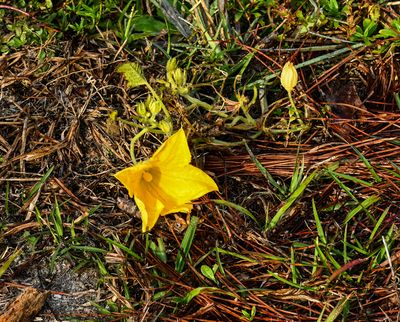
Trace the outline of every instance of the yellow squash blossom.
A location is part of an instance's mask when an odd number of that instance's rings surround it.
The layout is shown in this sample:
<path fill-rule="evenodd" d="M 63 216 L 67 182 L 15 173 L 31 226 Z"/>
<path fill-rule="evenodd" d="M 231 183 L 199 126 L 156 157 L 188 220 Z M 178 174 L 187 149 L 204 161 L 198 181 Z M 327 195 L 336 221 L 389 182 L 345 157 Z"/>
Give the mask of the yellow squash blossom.
<path fill-rule="evenodd" d="M 184 212 L 189 213 L 192 209 L 192 200 L 196 199 L 211 191 L 217 191 L 218 188 L 215 182 L 203 171 L 189 164 L 191 160 L 191 156 L 186 137 L 182 128 L 163 143 L 149 160 L 134 165 L 118 172 L 115 176 L 127 189 L 130 197 L 133 197 L 141 213 L 142 221 L 142 231 L 145 232 L 153 228 L 160 216 L 178 212 Z"/>
<path fill-rule="evenodd" d="M 281 78 L 281 82 L 282 86 L 286 89 L 286 91 L 290 93 L 294 88 L 296 85 L 298 81 L 298 75 L 297 71 L 292 62 L 286 62 L 282 70 Z"/>

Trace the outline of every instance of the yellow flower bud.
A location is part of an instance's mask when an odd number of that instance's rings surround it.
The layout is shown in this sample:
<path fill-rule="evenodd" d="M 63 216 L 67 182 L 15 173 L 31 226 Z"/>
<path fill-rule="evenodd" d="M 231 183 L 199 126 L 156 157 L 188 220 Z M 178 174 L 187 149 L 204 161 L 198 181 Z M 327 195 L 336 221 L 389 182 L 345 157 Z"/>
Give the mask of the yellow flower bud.
<path fill-rule="evenodd" d="M 296 85 L 298 81 L 298 74 L 292 62 L 286 62 L 282 70 L 281 78 L 281 82 L 282 86 L 286 89 L 286 91 L 290 93 L 294 88 Z"/>
<path fill-rule="evenodd" d="M 162 103 L 161 101 L 153 100 L 153 102 L 152 100 L 148 106 L 148 110 L 149 109 L 152 115 L 156 115 L 160 112 L 162 107 Z"/>
<path fill-rule="evenodd" d="M 186 81 L 186 72 L 179 68 L 177 68 L 173 73 L 173 77 L 177 86 L 179 87 L 185 85 Z"/>
<path fill-rule="evenodd" d="M 146 106 L 144 102 L 141 102 L 136 105 L 136 112 L 137 112 L 139 116 L 145 117 L 147 113 L 147 109 Z"/>
<path fill-rule="evenodd" d="M 158 124 L 159 129 L 165 134 L 169 134 L 172 130 L 172 124 L 170 122 L 163 120 L 161 120 Z"/>
<path fill-rule="evenodd" d="M 167 72 L 173 72 L 177 67 L 177 62 L 175 57 L 174 57 L 170 59 L 169 59 L 166 66 Z"/>

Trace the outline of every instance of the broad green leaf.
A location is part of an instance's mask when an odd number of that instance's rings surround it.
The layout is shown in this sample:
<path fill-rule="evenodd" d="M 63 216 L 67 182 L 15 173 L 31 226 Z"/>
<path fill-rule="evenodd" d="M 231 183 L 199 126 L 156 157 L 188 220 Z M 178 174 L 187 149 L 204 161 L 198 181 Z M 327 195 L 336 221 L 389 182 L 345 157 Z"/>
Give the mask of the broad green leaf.
<path fill-rule="evenodd" d="M 128 82 L 127 84 L 128 88 L 134 88 L 143 85 L 147 85 L 147 81 L 143 75 L 143 71 L 141 67 L 138 63 L 134 62 L 135 63 L 125 63 L 119 66 L 117 70 L 117 72 L 122 73 L 127 81 Z"/>
<path fill-rule="evenodd" d="M 150 16 L 143 15 L 145 16 L 139 16 L 133 19 L 134 26 L 134 30 L 137 31 L 147 33 L 160 33 L 163 29 L 167 29 L 165 23 L 159 21 Z"/>
<path fill-rule="evenodd" d="M 206 265 L 202 265 L 200 269 L 202 274 L 209 279 L 216 283 L 217 283 L 213 269 Z"/>

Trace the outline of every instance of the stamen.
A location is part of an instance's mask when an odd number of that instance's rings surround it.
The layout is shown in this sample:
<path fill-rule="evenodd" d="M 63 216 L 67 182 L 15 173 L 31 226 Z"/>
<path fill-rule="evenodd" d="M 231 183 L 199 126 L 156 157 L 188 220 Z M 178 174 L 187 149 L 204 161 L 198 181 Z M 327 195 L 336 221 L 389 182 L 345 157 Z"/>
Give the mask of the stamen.
<path fill-rule="evenodd" d="M 153 178 L 153 175 L 152 177 L 151 173 L 144 171 L 142 176 L 145 181 L 147 182 L 151 182 Z"/>

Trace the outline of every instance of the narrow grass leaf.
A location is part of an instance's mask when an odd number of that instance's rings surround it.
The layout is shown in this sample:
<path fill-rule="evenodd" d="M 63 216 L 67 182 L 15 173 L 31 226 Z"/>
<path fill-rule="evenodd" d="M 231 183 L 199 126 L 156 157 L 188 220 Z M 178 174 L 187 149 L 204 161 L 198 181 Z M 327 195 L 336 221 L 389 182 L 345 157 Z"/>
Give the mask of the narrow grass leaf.
<path fill-rule="evenodd" d="M 217 249 L 215 249 L 216 260 L 219 268 L 219 270 L 223 276 L 227 275 L 225 273 L 224 267 L 223 269 L 223 264 L 221 260 L 219 250 Z"/>
<path fill-rule="evenodd" d="M 244 139 L 244 144 L 249 155 L 252 161 L 260 172 L 267 180 L 267 182 L 271 184 L 276 190 L 278 190 L 282 197 L 286 194 L 286 193 L 282 186 L 275 180 L 267 170 L 258 160 L 247 144 L 247 143 Z"/>
<path fill-rule="evenodd" d="M 326 171 L 334 180 L 339 186 L 342 189 L 347 193 L 349 197 L 350 197 L 355 201 L 358 203 L 359 203 L 358 199 L 352 194 L 350 190 L 337 176 L 335 172 L 330 170 L 331 169 L 327 169 Z"/>
<path fill-rule="evenodd" d="M 22 252 L 22 250 L 20 249 L 18 249 L 11 255 L 9 257 L 0 267 L 0 277 L 5 273 L 12 263 Z"/>
<path fill-rule="evenodd" d="M 162 239 L 163 238 L 157 238 L 157 240 L 158 244 L 152 241 L 150 241 L 149 246 L 155 256 L 160 259 L 163 263 L 166 263 L 167 261 L 167 257 L 164 243 Z"/>
<path fill-rule="evenodd" d="M 96 261 L 100 274 L 103 276 L 110 276 L 110 274 L 107 269 L 102 260 L 97 256 L 95 256 L 96 258 L 95 263 Z"/>
<path fill-rule="evenodd" d="M 240 212 L 241 213 L 246 215 L 253 220 L 256 224 L 260 226 L 257 220 L 253 214 L 250 211 L 243 207 L 234 203 L 225 200 L 217 199 L 213 199 L 212 201 L 217 204 L 232 208 Z"/>
<path fill-rule="evenodd" d="M 327 244 L 327 242 L 323 228 L 319 217 L 315 202 L 314 198 L 312 198 L 312 208 L 318 234 L 319 238 L 323 244 Z"/>
<path fill-rule="evenodd" d="M 233 293 L 221 290 L 219 288 L 213 287 L 199 287 L 190 291 L 182 298 L 174 298 L 174 301 L 178 303 L 188 304 L 193 298 L 201 294 L 206 293 L 219 293 L 232 296 L 232 297 L 236 298 L 236 297 Z"/>
<path fill-rule="evenodd" d="M 297 269 L 295 265 L 296 264 L 295 259 L 295 254 L 293 246 L 290 248 L 291 254 L 291 266 L 292 278 L 292 282 L 295 284 L 297 284 Z"/>
<path fill-rule="evenodd" d="M 345 224 L 343 236 L 343 255 L 344 263 L 347 263 L 348 259 L 347 250 L 347 238 L 348 230 L 348 226 L 349 225 Z"/>
<path fill-rule="evenodd" d="M 175 269 L 178 273 L 182 272 L 185 264 L 185 260 L 187 257 L 193 241 L 197 227 L 198 222 L 199 218 L 195 216 L 192 216 L 189 224 L 182 241 L 181 245 L 181 249 L 178 254 L 176 260 L 175 265 Z"/>
<path fill-rule="evenodd" d="M 221 248 L 217 247 L 215 247 L 214 250 L 220 253 L 225 255 L 229 255 L 252 263 L 257 263 L 258 261 L 249 257 L 233 252 L 225 250 Z"/>
<path fill-rule="evenodd" d="M 344 309 L 346 305 L 348 300 L 353 296 L 353 292 L 346 297 L 339 301 L 335 308 L 333 309 L 325 321 L 326 322 L 333 322 L 337 319 Z"/>
<path fill-rule="evenodd" d="M 383 212 L 379 218 L 372 231 L 369 238 L 368 245 L 368 247 L 373 240 L 379 228 L 386 217 L 389 211 L 390 207 L 389 205 Z"/>
<path fill-rule="evenodd" d="M 29 192 L 26 199 L 27 200 L 31 199 L 39 190 L 47 180 L 51 174 L 54 169 L 54 165 L 47 170 L 47 171 L 41 178 L 32 188 Z"/>
<path fill-rule="evenodd" d="M 325 311 L 328 305 L 329 304 L 325 304 L 318 318 L 317 322 L 321 322 L 323 321 L 322 319 Z"/>
<path fill-rule="evenodd" d="M 317 237 L 314 242 L 316 253 L 317 253 L 320 260 L 325 268 L 329 269 L 330 267 L 330 265 L 329 265 L 326 257 L 319 246 L 319 241 Z"/>
<path fill-rule="evenodd" d="M 344 224 L 346 224 L 358 213 L 363 210 L 368 210 L 366 209 L 375 203 L 380 200 L 380 197 L 376 195 L 372 195 L 359 204 L 359 205 L 349 212 L 344 221 Z"/>
<path fill-rule="evenodd" d="M 129 255 L 130 255 L 134 258 L 138 260 L 143 260 L 139 255 L 134 252 L 129 248 L 120 243 L 113 240 L 107 237 L 99 236 L 101 238 L 111 244 L 119 248 L 124 251 Z"/>
<path fill-rule="evenodd" d="M 311 273 L 312 276 L 315 276 L 313 275 L 317 272 L 319 259 L 318 253 L 319 254 L 316 248 L 314 248 L 314 252 L 313 261 L 312 265 L 313 265 Z M 318 244 L 318 236 L 315 240 L 315 244 Z"/>
<path fill-rule="evenodd" d="M 57 198 L 55 198 L 54 207 L 51 213 L 52 220 L 54 224 L 56 233 L 58 238 L 61 239 L 63 236 L 63 224 L 62 220 L 61 213 L 58 202 Z"/>
<path fill-rule="evenodd" d="M 350 144 L 350 145 L 368 169 L 370 171 L 376 182 L 381 182 L 382 180 L 376 172 L 375 170 L 366 157 L 354 146 Z"/>
<path fill-rule="evenodd" d="M 299 155 L 297 153 L 297 156 L 294 170 L 292 178 L 290 183 L 290 187 L 289 189 L 291 194 L 296 190 L 303 179 L 304 169 L 304 155 L 303 158 L 303 163 L 302 161 L 300 165 L 299 159 Z"/>
<path fill-rule="evenodd" d="M 314 178 L 316 177 L 320 170 L 316 169 L 303 181 L 300 185 L 289 197 L 284 205 L 280 208 L 276 214 L 272 219 L 268 225 L 267 230 L 272 230 L 277 225 L 281 218 L 293 204 L 301 195 Z"/>
<path fill-rule="evenodd" d="M 354 237 L 356 236 L 352 236 L 353 240 L 357 242 L 359 245 L 357 246 L 348 242 L 346 242 L 346 246 L 350 249 L 354 250 L 361 254 L 368 256 L 369 254 L 369 252 L 362 247 L 359 243 L 359 241 Z"/>
<path fill-rule="evenodd" d="M 275 279 L 279 280 L 279 281 L 284 283 L 295 288 L 305 290 L 311 291 L 315 291 L 315 288 L 306 286 L 303 286 L 297 283 L 295 283 L 288 281 L 288 280 L 281 277 L 277 274 L 269 270 L 267 270 L 268 274 L 272 275 Z"/>
<path fill-rule="evenodd" d="M 341 177 L 342 178 L 353 182 L 359 184 L 369 187 L 371 187 L 374 185 L 371 183 L 366 181 L 355 177 L 350 175 L 337 172 L 334 172 L 337 177 Z"/>

